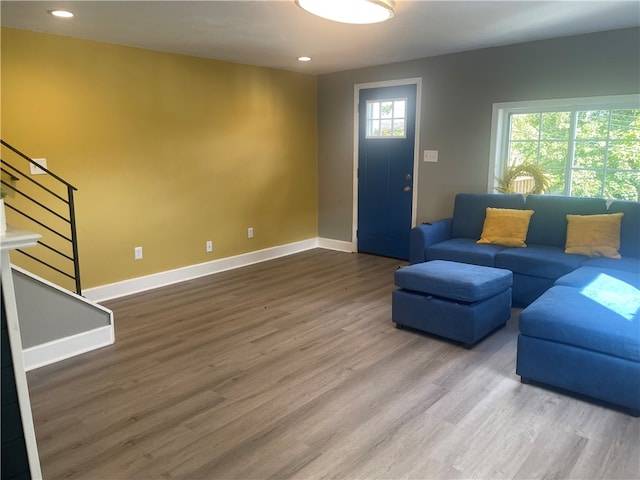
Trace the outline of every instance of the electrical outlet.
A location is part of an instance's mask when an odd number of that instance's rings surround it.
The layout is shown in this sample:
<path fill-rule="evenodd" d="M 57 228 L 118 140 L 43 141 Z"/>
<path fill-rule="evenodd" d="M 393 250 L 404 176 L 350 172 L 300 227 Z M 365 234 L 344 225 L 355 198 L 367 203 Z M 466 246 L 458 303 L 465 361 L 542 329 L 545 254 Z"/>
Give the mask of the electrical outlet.
<path fill-rule="evenodd" d="M 213 250 L 213 242 L 211 241 L 207 241 L 206 244 L 206 252 L 212 252 Z"/>
<path fill-rule="evenodd" d="M 141 260 L 143 257 L 143 251 L 141 246 L 134 248 L 134 259 L 137 260 Z"/>
<path fill-rule="evenodd" d="M 253 227 L 249 227 L 248 230 L 248 238 L 251 239 L 254 237 L 254 232 Z"/>

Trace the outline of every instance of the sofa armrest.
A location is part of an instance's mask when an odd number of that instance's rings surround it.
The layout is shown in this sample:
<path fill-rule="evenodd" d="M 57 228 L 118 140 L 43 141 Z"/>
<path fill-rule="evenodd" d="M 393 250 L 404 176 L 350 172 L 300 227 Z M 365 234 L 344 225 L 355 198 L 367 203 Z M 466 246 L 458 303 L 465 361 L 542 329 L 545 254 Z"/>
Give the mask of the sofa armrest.
<path fill-rule="evenodd" d="M 429 246 L 447 240 L 451 238 L 452 218 L 447 218 L 430 223 L 426 223 L 419 225 L 412 229 L 410 237 L 410 264 L 422 263 L 426 261 L 425 254 L 425 249 Z"/>

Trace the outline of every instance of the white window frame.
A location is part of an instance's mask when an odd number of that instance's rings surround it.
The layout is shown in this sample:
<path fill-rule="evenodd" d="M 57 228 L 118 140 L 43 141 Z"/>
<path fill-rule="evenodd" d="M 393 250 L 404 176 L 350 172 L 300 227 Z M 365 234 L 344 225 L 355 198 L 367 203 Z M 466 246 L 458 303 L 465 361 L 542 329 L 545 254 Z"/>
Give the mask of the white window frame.
<path fill-rule="evenodd" d="M 497 179 L 503 176 L 505 165 L 503 161 L 508 150 L 509 134 L 509 119 L 511 114 L 526 113 L 537 113 L 552 112 L 562 110 L 596 110 L 601 109 L 605 110 L 615 109 L 640 108 L 640 94 L 630 94 L 628 95 L 619 95 L 562 99 L 552 99 L 533 101 L 506 102 L 493 104 L 492 113 L 491 138 L 487 188 L 487 193 L 495 193 L 498 183 Z"/>

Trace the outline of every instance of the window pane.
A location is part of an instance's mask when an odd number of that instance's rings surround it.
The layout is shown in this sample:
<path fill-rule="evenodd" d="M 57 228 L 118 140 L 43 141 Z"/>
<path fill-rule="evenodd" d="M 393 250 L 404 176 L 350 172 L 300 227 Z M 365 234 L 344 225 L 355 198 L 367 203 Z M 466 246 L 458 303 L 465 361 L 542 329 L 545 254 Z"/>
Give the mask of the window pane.
<path fill-rule="evenodd" d="M 406 102 L 405 100 L 394 101 L 394 117 L 397 118 L 405 118 Z"/>
<path fill-rule="evenodd" d="M 593 110 L 591 111 L 584 111 L 578 112 L 578 115 L 576 129 L 576 139 L 606 139 L 608 136 L 609 114 L 609 110 Z"/>
<path fill-rule="evenodd" d="M 540 158 L 539 165 L 544 168 L 552 167 L 563 168 L 566 164 L 568 152 L 568 142 L 540 142 Z"/>
<path fill-rule="evenodd" d="M 392 134 L 392 121 L 390 120 L 382 120 L 381 122 L 380 131 L 380 135 L 383 136 L 391 136 Z"/>
<path fill-rule="evenodd" d="M 610 138 L 618 140 L 640 140 L 640 109 L 633 110 L 613 110 L 611 117 L 611 125 Z"/>
<path fill-rule="evenodd" d="M 567 140 L 569 136 L 570 122 L 570 112 L 550 112 L 541 114 L 541 137 L 544 139 L 548 139 Z"/>
<path fill-rule="evenodd" d="M 367 115 L 369 119 L 375 119 L 380 118 L 380 106 L 379 102 L 368 102 L 368 111 Z"/>
<path fill-rule="evenodd" d="M 393 123 L 393 135 L 396 136 L 404 136 L 405 134 L 405 121 L 403 120 L 394 120 Z"/>
<path fill-rule="evenodd" d="M 604 166 L 605 142 L 576 142 L 575 149 L 574 167 L 587 168 L 603 168 Z"/>
<path fill-rule="evenodd" d="M 607 167 L 617 169 L 627 169 L 640 170 L 640 142 L 613 142 L 609 145 Z"/>
<path fill-rule="evenodd" d="M 549 179 L 549 187 L 545 193 L 555 195 L 565 195 L 565 169 L 545 169 L 545 173 L 546 173 Z"/>
<path fill-rule="evenodd" d="M 572 175 L 571 196 L 586 197 L 600 197 L 602 193 L 603 179 L 604 175 L 602 170 L 573 170 Z"/>
<path fill-rule="evenodd" d="M 523 163 L 537 163 L 538 155 L 538 142 L 511 142 L 508 163 L 509 166 L 519 165 Z"/>
<path fill-rule="evenodd" d="M 605 186 L 604 197 L 610 199 L 618 199 L 625 200 L 640 201 L 640 172 L 608 172 L 605 178 Z"/>
<path fill-rule="evenodd" d="M 367 136 L 378 136 L 380 133 L 379 120 L 371 120 L 367 122 Z"/>
<path fill-rule="evenodd" d="M 537 140 L 539 135 L 540 114 L 535 113 L 533 114 L 515 114 L 511 115 L 511 140 Z"/>
<path fill-rule="evenodd" d="M 391 118 L 393 113 L 393 102 L 382 102 L 380 107 L 381 115 L 382 118 Z"/>

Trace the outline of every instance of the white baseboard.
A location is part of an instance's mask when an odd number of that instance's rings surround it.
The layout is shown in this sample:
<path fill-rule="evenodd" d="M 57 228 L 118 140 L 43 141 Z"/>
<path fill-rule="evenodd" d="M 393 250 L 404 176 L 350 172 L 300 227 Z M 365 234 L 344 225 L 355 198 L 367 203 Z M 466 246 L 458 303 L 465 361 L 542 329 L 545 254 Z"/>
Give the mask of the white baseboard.
<path fill-rule="evenodd" d="M 113 323 L 111 325 L 99 328 L 68 337 L 56 340 L 22 350 L 26 372 L 32 370 L 78 355 L 109 345 L 113 344 L 115 339 Z"/>
<path fill-rule="evenodd" d="M 353 246 L 352 242 L 331 239 L 325 238 L 318 238 L 318 247 L 320 248 L 339 251 L 351 253 L 354 252 Z"/>
<path fill-rule="evenodd" d="M 234 256 L 163 272 L 84 290 L 82 294 L 92 301 L 99 302 L 121 297 L 201 277 L 297 253 L 319 247 L 318 237 L 311 239 Z"/>

